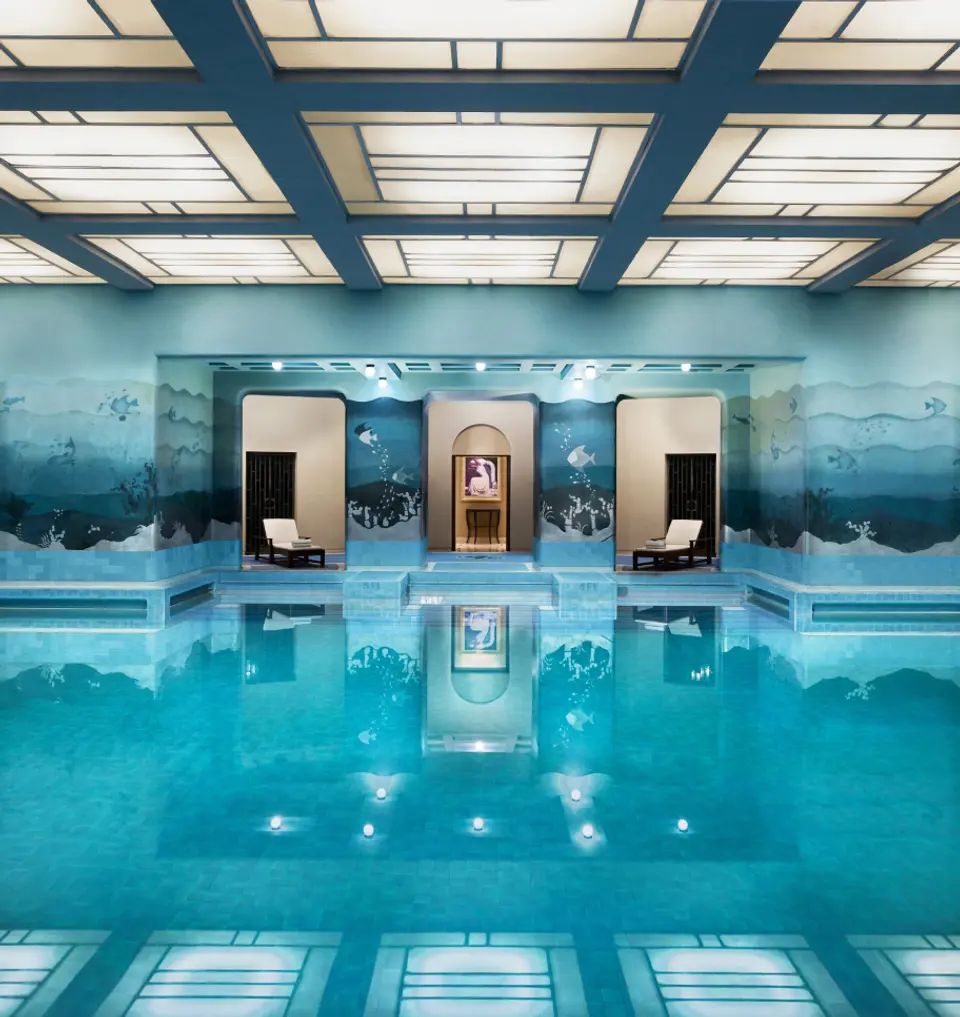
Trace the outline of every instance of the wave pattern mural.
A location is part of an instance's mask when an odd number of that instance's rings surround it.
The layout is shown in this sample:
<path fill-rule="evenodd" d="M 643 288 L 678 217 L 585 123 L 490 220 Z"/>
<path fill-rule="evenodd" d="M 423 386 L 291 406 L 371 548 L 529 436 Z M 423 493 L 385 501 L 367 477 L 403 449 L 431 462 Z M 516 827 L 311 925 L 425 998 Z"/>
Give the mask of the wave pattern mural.
<path fill-rule="evenodd" d="M 730 401 L 726 420 L 727 480 L 726 542 L 747 542 L 812 556 L 891 556 L 904 555 L 949 556 L 960 554 L 960 386 L 937 382 L 919 388 L 885 382 L 862 387 L 827 383 Z"/>
<path fill-rule="evenodd" d="M 212 403 L 208 395 L 141 381 L 110 382 L 76 379 L 48 382 L 36 379 L 10 378 L 3 385 L 0 401 L 0 548 L 7 550 L 51 550 L 150 551 L 200 542 L 214 535 L 211 511 Z"/>

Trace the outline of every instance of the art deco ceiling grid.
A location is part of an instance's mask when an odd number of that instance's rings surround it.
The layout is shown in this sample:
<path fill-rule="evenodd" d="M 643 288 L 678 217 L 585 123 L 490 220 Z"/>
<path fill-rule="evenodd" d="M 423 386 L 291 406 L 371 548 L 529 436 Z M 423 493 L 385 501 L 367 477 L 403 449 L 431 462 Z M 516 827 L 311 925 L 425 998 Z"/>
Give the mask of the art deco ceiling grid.
<path fill-rule="evenodd" d="M 960 200 L 960 5 L 954 0 L 495 0 L 479 5 L 433 0 L 11 0 L 0 0 L 0 278 L 8 282 L 108 282 L 128 289 L 175 283 L 343 283 L 365 290 L 395 283 L 558 284 L 599 291 L 625 285 L 790 285 L 826 292 L 855 286 L 953 286 L 957 283 Z"/>

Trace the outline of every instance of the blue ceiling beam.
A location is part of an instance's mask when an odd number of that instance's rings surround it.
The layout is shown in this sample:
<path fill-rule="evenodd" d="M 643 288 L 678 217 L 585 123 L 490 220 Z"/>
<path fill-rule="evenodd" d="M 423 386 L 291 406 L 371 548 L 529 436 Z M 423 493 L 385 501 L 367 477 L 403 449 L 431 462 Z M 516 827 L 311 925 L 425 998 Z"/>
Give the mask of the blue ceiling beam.
<path fill-rule="evenodd" d="M 809 286 L 808 291 L 818 293 L 838 293 L 855 286 L 937 241 L 960 238 L 960 198 L 956 197 L 934 209 L 904 230 L 891 235 L 879 244 L 872 247 L 851 259 Z"/>
<path fill-rule="evenodd" d="M 665 229 L 660 220 L 688 174 L 730 110 L 718 82 L 744 85 L 752 80 L 761 63 L 800 4 L 798 0 L 716 0 L 691 43 L 679 84 L 687 98 L 682 111 L 663 113 L 649 130 L 632 176 L 614 214 L 612 227 L 597 247 L 579 284 L 582 291 L 608 291 L 615 288 L 645 239 Z"/>
<path fill-rule="evenodd" d="M 499 109 L 565 112 L 668 112 L 688 108 L 689 94 L 679 74 L 597 73 L 544 74 L 529 72 L 418 72 L 396 73 L 337 72 L 269 74 L 256 87 L 261 102 L 274 111 L 339 110 L 435 111 L 439 107 L 464 111 Z M 960 74 L 924 75 L 893 73 L 861 75 L 837 74 L 785 74 L 764 72 L 749 80 L 713 81 L 710 95 L 729 112 L 868 113 L 960 113 Z M 175 110 L 223 110 L 234 103 L 242 82 L 205 80 L 193 72 L 84 71 L 80 72 L 0 70 L 0 109 Z"/>
<path fill-rule="evenodd" d="M 52 216 L 42 217 L 25 205 L 0 193 L 0 234 L 19 235 L 31 240 L 75 265 L 124 290 L 153 290 L 153 284 L 134 270 L 72 234 L 69 225 Z"/>
<path fill-rule="evenodd" d="M 381 289 L 382 283 L 361 245 L 346 223 L 348 215 L 296 113 L 275 110 L 268 101 L 272 70 L 254 32 L 232 0 L 155 0 L 156 8 L 191 59 L 204 80 L 230 97 L 224 106 L 294 210 L 303 230 L 315 238 L 344 283 L 351 289 Z"/>

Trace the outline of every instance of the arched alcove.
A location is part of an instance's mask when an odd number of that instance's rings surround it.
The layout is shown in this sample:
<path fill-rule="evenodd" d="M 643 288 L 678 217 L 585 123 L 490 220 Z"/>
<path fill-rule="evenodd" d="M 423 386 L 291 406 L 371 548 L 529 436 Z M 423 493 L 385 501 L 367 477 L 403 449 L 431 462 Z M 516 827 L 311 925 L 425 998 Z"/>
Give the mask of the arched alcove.
<path fill-rule="evenodd" d="M 452 448 L 453 455 L 480 456 L 511 455 L 511 445 L 509 440 L 503 432 L 494 426 L 485 424 L 476 424 L 464 428 L 454 440 Z"/>

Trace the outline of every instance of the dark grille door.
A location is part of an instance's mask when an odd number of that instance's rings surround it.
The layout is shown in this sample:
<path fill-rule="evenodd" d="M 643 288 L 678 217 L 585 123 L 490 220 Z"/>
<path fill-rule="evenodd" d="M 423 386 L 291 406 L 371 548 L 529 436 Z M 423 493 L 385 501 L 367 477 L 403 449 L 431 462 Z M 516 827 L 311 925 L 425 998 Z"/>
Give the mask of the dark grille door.
<path fill-rule="evenodd" d="M 266 518 L 295 518 L 295 502 L 294 498 L 296 453 L 282 452 L 246 452 L 246 542 L 245 553 L 254 554 L 264 534 L 262 520 Z"/>
<path fill-rule="evenodd" d="M 716 555 L 716 467 L 716 454 L 678 454 L 667 456 L 668 525 L 672 519 L 702 519 L 701 538 L 712 556 Z"/>

